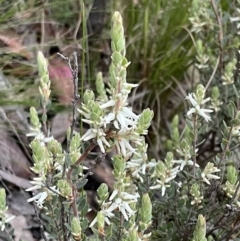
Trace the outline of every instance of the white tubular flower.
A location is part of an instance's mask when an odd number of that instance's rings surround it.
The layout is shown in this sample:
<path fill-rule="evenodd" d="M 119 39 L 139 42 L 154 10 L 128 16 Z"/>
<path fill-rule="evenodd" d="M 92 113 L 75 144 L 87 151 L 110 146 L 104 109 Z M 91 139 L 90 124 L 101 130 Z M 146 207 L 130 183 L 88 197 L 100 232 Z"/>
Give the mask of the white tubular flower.
<path fill-rule="evenodd" d="M 180 171 L 182 171 L 183 170 L 185 166 L 194 166 L 194 162 L 191 160 L 185 160 L 181 159 L 179 160 L 173 160 L 173 164 L 174 163 L 180 164 Z M 200 166 L 196 163 L 195 162 L 195 167 L 199 167 Z"/>
<path fill-rule="evenodd" d="M 105 119 L 109 124 L 111 121 L 115 121 L 113 123 L 116 129 L 125 130 L 123 129 L 128 128 L 135 127 L 136 123 L 139 118 L 140 117 L 131 111 L 133 110 L 129 107 L 124 106 L 125 103 L 123 103 L 119 104 L 123 107 L 118 108 L 120 109 L 116 111 L 113 110 L 114 113 L 110 113 Z M 101 105 L 100 107 L 103 109 L 116 105 L 118 105 L 118 101 L 111 100 L 106 103 Z M 120 123 L 120 128 L 119 126 Z"/>
<path fill-rule="evenodd" d="M 157 189 L 161 188 L 162 194 L 162 196 L 164 196 L 166 191 L 166 188 L 170 187 L 170 182 L 174 179 L 176 178 L 177 174 L 179 171 L 179 166 L 177 166 L 174 168 L 169 169 L 163 162 L 159 162 L 156 166 L 155 171 L 152 176 L 153 177 L 157 177 L 156 181 L 155 179 L 156 185 L 151 186 L 150 189 Z"/>
<path fill-rule="evenodd" d="M 41 142 L 42 146 L 44 143 L 47 143 L 55 139 L 52 137 L 54 136 L 46 137 L 45 136 L 39 129 L 37 129 L 30 127 L 31 132 L 26 134 L 27 137 L 35 137 L 35 139 L 37 139 Z"/>
<path fill-rule="evenodd" d="M 106 135 L 103 130 L 104 129 L 99 128 L 99 129 L 90 128 L 92 129 L 90 129 L 82 136 L 81 140 L 86 141 L 87 141 L 96 137 L 97 138 L 97 142 L 102 152 L 105 153 L 105 149 L 103 144 L 104 144 L 108 147 L 110 147 L 110 145 L 107 141 L 105 137 Z"/>
<path fill-rule="evenodd" d="M 115 142 L 118 153 L 121 153 L 124 157 L 129 156 L 131 156 L 134 152 L 135 154 L 135 149 L 130 145 L 128 140 L 123 137 L 119 136 Z"/>
<path fill-rule="evenodd" d="M 128 221 L 129 217 L 130 217 L 135 214 L 136 211 L 134 211 L 130 208 L 129 203 L 120 198 L 117 198 L 111 205 L 111 206 L 106 210 L 110 213 L 115 210 L 118 209 L 119 209 L 119 210 L 122 214 L 125 220 Z"/>
<path fill-rule="evenodd" d="M 220 177 L 216 175 L 215 175 L 211 173 L 220 172 L 220 168 L 219 170 L 216 166 L 215 168 L 213 163 L 207 163 L 207 164 L 202 174 L 201 175 L 202 179 L 203 177 L 203 181 L 209 185 L 210 185 L 210 184 L 209 180 L 212 179 L 220 179 Z"/>
<path fill-rule="evenodd" d="M 196 95 L 192 93 L 191 93 L 185 98 L 188 100 L 189 100 L 193 107 L 194 108 L 192 108 L 187 112 L 187 116 L 191 116 L 194 112 L 195 113 L 203 117 L 207 122 L 211 120 L 211 118 L 207 113 L 213 112 L 213 110 L 208 109 L 204 109 L 200 107 L 200 104 L 202 105 L 206 103 L 206 102 L 210 100 L 210 98 L 207 98 L 205 99 L 199 104 L 196 100 Z"/>
<path fill-rule="evenodd" d="M 150 189 L 152 190 L 156 189 L 160 189 L 161 187 L 161 195 L 164 196 L 166 191 L 166 187 L 168 187 L 171 185 L 166 185 L 163 181 L 159 180 L 156 180 L 157 184 L 158 185 L 151 186 Z"/>
<path fill-rule="evenodd" d="M 30 202 L 35 201 L 38 207 L 41 208 L 43 207 L 43 204 L 48 195 L 49 194 L 45 191 L 43 192 L 41 192 L 36 195 L 33 197 L 27 200 L 27 202 Z"/>
<path fill-rule="evenodd" d="M 117 209 L 121 212 L 125 220 L 129 221 L 128 220 L 131 216 L 135 214 L 136 211 L 133 211 L 129 205 L 130 203 L 134 203 L 138 201 L 139 195 L 138 193 L 134 194 L 130 194 L 126 192 L 121 192 L 120 195 L 120 197 L 117 197 L 111 204 L 107 210 L 108 213 L 110 213 L 113 211 Z M 117 196 L 118 192 L 118 190 L 114 190 L 112 194 L 109 199 L 111 201 Z"/>
<path fill-rule="evenodd" d="M 117 209 L 118 210 L 121 212 L 124 218 L 124 219 L 128 221 L 131 216 L 135 214 L 136 211 L 133 211 L 129 205 L 131 203 L 137 202 L 138 197 L 139 199 L 139 195 L 138 193 L 134 195 L 130 194 L 126 192 L 121 192 L 120 197 L 116 198 L 113 202 L 112 200 L 117 196 L 118 192 L 118 190 L 114 190 L 110 198 L 109 197 L 110 202 L 103 202 L 102 207 L 101 205 L 101 210 L 104 216 L 104 220 L 109 226 L 110 224 L 110 219 L 115 216 L 113 212 L 113 211 Z M 90 225 L 92 228 L 97 221 L 97 217 L 95 217 L 95 218 Z"/>
<path fill-rule="evenodd" d="M 29 202 L 35 201 L 37 205 L 40 208 L 42 208 L 45 200 L 49 194 L 49 193 L 54 194 L 52 191 L 48 190 L 39 193 L 31 198 L 30 198 L 26 201 Z M 29 183 L 35 184 L 35 185 L 25 190 L 26 191 L 32 191 L 42 189 L 45 187 L 44 180 L 40 177 L 36 177 Z M 54 186 L 50 188 L 56 191 L 54 192 L 60 194 L 58 190 L 57 190 L 55 186 Z"/>
<path fill-rule="evenodd" d="M 109 226 L 110 224 L 110 220 L 108 220 L 115 216 L 112 212 L 113 211 L 109 211 L 107 208 L 107 205 L 108 207 L 110 203 L 106 203 L 104 202 L 101 207 L 101 210 L 104 216 L 104 220 Z M 92 227 L 97 223 L 97 216 L 96 216 L 91 223 L 89 227 L 91 228 Z"/>
<path fill-rule="evenodd" d="M 44 186 L 44 182 L 43 178 L 39 177 L 33 178 L 33 181 L 30 181 L 31 184 L 33 184 L 35 185 L 25 190 L 26 191 L 31 191 L 43 188 Z"/>
<path fill-rule="evenodd" d="M 155 160 L 152 160 L 146 163 L 142 157 L 138 158 L 136 157 L 135 159 L 131 158 L 126 164 L 126 168 L 132 170 L 132 176 L 137 178 L 143 183 L 144 180 L 143 179 L 140 174 L 144 175 L 146 174 L 146 170 L 149 169 L 156 167 L 157 163 Z"/>

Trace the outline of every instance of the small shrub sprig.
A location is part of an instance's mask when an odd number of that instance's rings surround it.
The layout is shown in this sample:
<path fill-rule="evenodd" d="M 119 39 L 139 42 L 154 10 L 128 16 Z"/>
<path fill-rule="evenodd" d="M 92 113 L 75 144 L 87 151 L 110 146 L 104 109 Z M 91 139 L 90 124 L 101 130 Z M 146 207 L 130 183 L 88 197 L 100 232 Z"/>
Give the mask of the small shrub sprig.
<path fill-rule="evenodd" d="M 30 109 L 32 132 L 28 134 L 35 137 L 31 144 L 33 155 L 34 165 L 31 169 L 38 175 L 32 180 L 33 186 L 28 191 L 38 191 L 28 202 L 35 201 L 37 205 L 45 211 L 45 217 L 49 223 L 47 230 L 53 240 L 120 240 L 125 241 L 138 240 L 193 240 L 212 240 L 215 236 L 220 240 L 228 238 L 236 232 L 240 198 L 238 171 L 232 158 L 234 158 L 234 148 L 238 148 L 239 134 L 239 93 L 236 86 L 232 82 L 234 67 L 230 64 L 224 68 L 219 65 L 219 71 L 213 73 L 221 76 L 222 84 L 226 89 L 233 84 L 234 95 L 221 97 L 218 86 L 215 86 L 209 95 L 208 89 L 213 77 L 205 84 L 197 84 L 196 89 L 185 97 L 190 107 L 186 114 L 185 120 L 180 124 L 179 116 L 175 116 L 170 126 L 171 139 L 166 142 L 169 149 L 164 160 L 149 159 L 147 155 L 148 146 L 144 137 L 153 117 L 153 111 L 146 109 L 139 113 L 134 113 L 128 102 L 128 95 L 136 85 L 127 83 L 127 68 L 130 63 L 126 58 L 126 50 L 123 25 L 121 15 L 116 11 L 112 18 L 111 40 L 112 56 L 112 62 L 109 71 L 109 84 L 105 87 L 101 73 L 97 75 L 96 81 L 97 93 L 87 89 L 81 97 L 82 103 L 78 110 L 83 121 L 89 125 L 89 129 L 81 136 L 78 132 L 70 128 L 68 132 L 68 140 L 69 146 L 67 152 L 62 148 L 61 144 L 52 137 L 48 130 L 47 123 L 47 111 L 50 106 L 50 81 L 48 75 L 47 62 L 40 51 L 38 55 L 39 74 L 41 79 L 40 86 L 41 105 L 43 113 L 41 122 L 34 107 Z M 100 150 L 99 156 L 104 156 L 109 152 L 115 149 L 116 154 L 112 157 L 113 173 L 115 180 L 113 190 L 109 190 L 108 186 L 103 183 L 97 190 L 97 201 L 99 205 L 99 210 L 91 222 L 85 217 L 91 209 L 87 201 L 87 195 L 83 188 L 87 181 L 83 171 L 88 169 L 83 164 L 86 157 L 96 145 Z M 198 53 L 196 66 L 205 78 L 212 63 L 217 60 L 215 67 L 223 62 L 223 49 L 219 49 L 219 58 L 214 58 L 203 45 L 205 23 L 199 25 L 203 18 L 207 21 L 212 16 L 207 9 L 210 3 L 205 0 L 200 12 L 193 10 L 193 16 L 190 20 L 193 24 L 192 32 L 200 35 L 199 40 L 196 45 Z M 212 157 L 207 157 L 203 162 L 199 162 L 201 147 L 209 136 L 209 130 L 216 121 L 214 118 L 221 112 L 224 101 L 228 103 L 228 115 L 230 119 L 229 123 L 223 122 L 223 132 L 218 136 L 221 147 L 221 151 Z M 231 229 L 226 228 L 223 223 L 230 220 L 232 224 Z M 85 235 L 88 228 L 93 231 L 93 235 L 89 237 Z M 214 29 L 214 20 L 210 19 L 210 29 Z M 217 14 L 215 3 L 211 1 L 214 12 Z M 226 211 L 230 213 L 229 218 L 225 216 Z"/>
<path fill-rule="evenodd" d="M 143 135 L 147 135 L 147 131 L 154 113 L 148 109 L 136 115 L 128 105 L 128 94 L 135 85 L 127 83 L 126 78 L 127 73 L 126 69 L 129 64 L 125 56 L 126 49 L 122 19 L 119 13 L 115 12 L 112 19 L 111 37 L 112 41 L 112 62 L 109 73 L 110 82 L 106 93 L 101 74 L 98 75 L 96 84 L 98 94 L 97 98 L 92 90 L 86 90 L 82 98 L 82 105 L 78 110 L 82 117 L 82 121 L 90 125 L 88 131 L 82 136 L 74 130 L 73 135 L 68 135 L 70 145 L 68 151 L 64 151 L 60 143 L 51 136 L 47 128 L 47 111 L 50 105 L 50 81 L 48 75 L 47 61 L 40 51 L 38 55 L 38 64 L 39 68 L 41 105 L 43 111 L 42 124 L 38 117 L 36 109 L 31 106 L 30 113 L 32 131 L 27 135 L 35 137 L 30 146 L 33 152 L 34 165 L 31 169 L 38 175 L 32 182 L 33 186 L 26 191 L 40 190 L 28 201 L 35 201 L 38 206 L 45 210 L 46 217 L 50 223 L 48 230 L 51 236 L 58 240 L 67 240 L 69 235 L 76 240 L 86 240 L 85 231 L 90 226 L 97 237 L 105 237 L 109 240 L 120 235 L 121 240 L 129 239 L 129 233 L 132 240 L 141 238 L 143 240 L 152 235 L 147 230 L 151 223 L 151 202 L 147 192 L 141 198 L 137 187 L 126 173 L 127 163 L 133 154 L 141 160 L 142 155 L 147 163 L 146 153 L 147 149 Z M 85 217 L 89 210 L 86 198 L 86 194 L 83 190 L 79 192 L 87 181 L 82 171 L 87 168 L 82 164 L 87 155 L 97 144 L 101 151 L 100 156 L 116 148 L 117 153 L 113 158 L 114 173 L 115 180 L 114 189 L 111 194 L 104 183 L 98 190 L 99 202 L 101 209 L 94 220 L 89 224 Z M 141 169 L 143 162 L 137 166 Z M 121 228 L 117 229 L 120 224 Z"/>

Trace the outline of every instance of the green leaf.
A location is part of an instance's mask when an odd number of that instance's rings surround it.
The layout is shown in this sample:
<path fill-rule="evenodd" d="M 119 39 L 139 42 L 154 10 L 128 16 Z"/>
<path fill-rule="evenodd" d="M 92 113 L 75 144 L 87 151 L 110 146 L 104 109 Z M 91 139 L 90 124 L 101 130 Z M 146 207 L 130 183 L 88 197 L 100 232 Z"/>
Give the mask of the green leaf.
<path fill-rule="evenodd" d="M 67 229 L 67 230 L 71 232 L 72 230 L 71 226 L 67 223 L 64 223 L 64 224 Z"/>
<path fill-rule="evenodd" d="M 207 132 L 206 131 L 208 127 L 208 125 L 207 124 L 203 124 L 201 128 L 200 128 L 198 132 L 199 134 L 203 134 Z"/>
<path fill-rule="evenodd" d="M 181 199 L 177 201 L 177 205 L 179 209 L 180 208 L 184 206 L 185 204 L 185 200 L 183 199 Z"/>
<path fill-rule="evenodd" d="M 76 186 L 77 190 L 81 189 L 85 186 L 88 181 L 88 179 L 82 179 L 84 180 L 80 180 L 80 181 L 76 183 Z"/>
<path fill-rule="evenodd" d="M 228 113 L 231 118 L 233 119 L 235 115 L 236 109 L 236 108 L 235 104 L 231 101 L 228 105 L 227 108 Z"/>
<path fill-rule="evenodd" d="M 232 125 L 236 126 L 240 125 L 240 119 L 232 119 L 231 122 Z"/>
<path fill-rule="evenodd" d="M 111 55 L 113 56 L 111 57 L 115 65 L 116 64 L 120 64 L 121 63 L 123 58 L 121 54 L 119 52 L 115 52 Z"/>

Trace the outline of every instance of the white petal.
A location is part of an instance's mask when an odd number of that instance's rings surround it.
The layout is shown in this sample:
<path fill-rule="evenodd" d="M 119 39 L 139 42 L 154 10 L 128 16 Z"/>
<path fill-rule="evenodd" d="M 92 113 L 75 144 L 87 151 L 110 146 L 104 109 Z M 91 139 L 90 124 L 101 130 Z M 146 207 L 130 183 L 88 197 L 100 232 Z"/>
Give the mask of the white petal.
<path fill-rule="evenodd" d="M 103 142 L 106 146 L 110 147 L 110 145 L 107 141 L 105 137 L 104 136 L 102 137 L 101 138 Z"/>
<path fill-rule="evenodd" d="M 187 164 L 186 161 L 184 161 L 181 163 L 180 170 L 182 171 L 186 164 Z"/>
<path fill-rule="evenodd" d="M 100 108 L 102 109 L 110 107 L 115 105 L 115 101 L 113 100 L 109 100 L 108 102 L 101 105 Z"/>
<path fill-rule="evenodd" d="M 94 134 L 92 129 L 89 129 L 81 138 L 81 140 L 86 141 L 96 137 L 96 133 L 95 132 Z"/>
<path fill-rule="evenodd" d="M 210 100 L 210 97 L 209 97 L 205 99 L 200 103 L 203 105 Z"/>
<path fill-rule="evenodd" d="M 94 225 L 97 221 L 97 217 L 95 217 L 93 221 L 91 223 L 89 227 L 90 227 L 90 228 L 94 226 Z"/>
<path fill-rule="evenodd" d="M 165 183 L 167 183 L 174 179 L 176 176 L 177 175 L 174 175 L 168 178 L 166 178 Z"/>
<path fill-rule="evenodd" d="M 111 213 L 113 212 L 111 211 L 114 211 L 118 206 L 115 202 L 111 204 L 111 206 L 106 210 Z"/>
<path fill-rule="evenodd" d="M 135 153 L 135 150 L 129 143 L 125 138 L 122 138 L 123 144 L 124 142 L 125 147 L 127 147 L 127 149 L 131 151 L 133 153 Z M 137 153 L 136 152 L 136 154 L 137 154 Z"/>
<path fill-rule="evenodd" d="M 190 116 L 197 111 L 196 110 L 195 108 L 191 108 L 187 113 L 187 116 Z"/>
<path fill-rule="evenodd" d="M 156 189 L 158 189 L 162 187 L 162 185 L 158 184 L 154 186 L 151 186 L 150 188 L 151 190 Z"/>
<path fill-rule="evenodd" d="M 119 144 L 121 148 L 121 152 L 123 156 L 126 156 L 126 150 L 125 145 L 123 141 L 123 138 L 120 142 L 119 140 Z"/>
<path fill-rule="evenodd" d="M 205 176 L 205 174 L 203 172 L 201 175 L 203 179 L 203 181 L 207 183 L 208 185 L 212 185 L 210 183 Z"/>
<path fill-rule="evenodd" d="M 166 188 L 163 184 L 162 189 L 162 196 L 166 195 L 165 194 Z"/>
<path fill-rule="evenodd" d="M 26 191 L 30 191 L 40 189 L 43 187 L 39 185 L 34 185 L 36 186 L 33 186 L 25 190 Z"/>
<path fill-rule="evenodd" d="M 188 160 L 187 163 L 187 165 L 194 166 L 195 163 L 195 167 L 199 167 L 199 165 L 198 164 L 193 162 L 192 160 Z"/>
<path fill-rule="evenodd" d="M 109 199 L 110 201 L 113 200 L 116 195 L 117 195 L 118 191 L 118 190 L 115 189 L 112 193 Z"/>
<path fill-rule="evenodd" d="M 105 153 L 105 150 L 103 146 L 102 140 L 99 138 L 97 140 L 98 145 L 100 148 L 102 153 Z"/>
<path fill-rule="evenodd" d="M 193 107 L 196 107 L 198 104 L 194 98 L 193 99 L 194 94 L 193 93 L 189 93 L 191 94 L 187 94 L 189 95 L 185 98 L 189 100 Z"/>
<path fill-rule="evenodd" d="M 122 111 L 123 109 L 123 114 L 129 118 L 138 119 L 139 117 L 139 116 L 132 112 L 132 110 L 128 107 L 123 107 Z"/>
<path fill-rule="evenodd" d="M 127 126 L 127 124 L 124 116 L 120 111 L 117 116 L 117 119 L 121 126 L 121 128 L 123 128 Z"/>
<path fill-rule="evenodd" d="M 120 206 L 119 208 L 124 217 L 126 221 L 128 221 L 128 217 L 124 208 Z"/>
<path fill-rule="evenodd" d="M 207 174 L 207 178 L 210 179 L 220 179 L 220 177 L 212 174 Z"/>

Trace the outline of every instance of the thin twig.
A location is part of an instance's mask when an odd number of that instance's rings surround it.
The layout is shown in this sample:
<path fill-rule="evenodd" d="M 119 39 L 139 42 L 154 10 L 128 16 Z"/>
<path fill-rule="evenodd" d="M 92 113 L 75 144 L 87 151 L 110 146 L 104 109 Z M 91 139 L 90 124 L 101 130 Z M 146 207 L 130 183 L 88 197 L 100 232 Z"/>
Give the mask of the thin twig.
<path fill-rule="evenodd" d="M 72 77 L 74 89 L 74 94 L 72 104 L 72 111 L 73 117 L 70 129 L 70 135 L 67 142 L 67 153 L 69 153 L 70 149 L 70 144 L 73 137 L 74 130 L 76 123 L 76 119 L 77 119 L 76 115 L 77 107 L 77 100 L 79 99 L 78 90 L 78 63 L 77 54 L 74 50 L 73 54 L 74 58 L 74 68 L 72 68 L 71 62 L 70 58 L 66 57 L 63 55 L 59 53 L 57 54 L 60 56 L 65 60 L 66 60 L 70 69 L 72 73 Z M 63 177 L 65 176 L 66 166 L 66 162 L 64 165 L 62 176 Z"/>
<path fill-rule="evenodd" d="M 222 76 L 223 70 L 223 47 L 222 49 L 223 45 L 223 31 L 222 24 L 221 13 L 218 13 L 218 11 L 214 2 L 214 0 L 211 0 L 211 4 L 213 8 L 216 20 L 219 27 L 218 37 L 219 39 L 219 52 L 220 50 L 219 57 L 220 73 L 220 77 Z"/>
<path fill-rule="evenodd" d="M 194 153 L 193 154 L 193 159 L 194 165 L 193 167 L 194 177 L 195 179 L 196 171 L 196 152 L 197 146 L 196 148 L 197 136 L 197 117 L 195 114 L 193 121 L 193 126 L 194 136 L 193 145 L 193 149 Z"/>
<path fill-rule="evenodd" d="M 33 204 L 34 210 L 38 221 L 40 225 L 41 234 L 43 239 L 45 240 L 43 241 L 48 241 L 48 240 L 44 232 L 44 228 L 42 222 L 40 218 L 36 207 L 35 204 Z"/>
<path fill-rule="evenodd" d="M 67 174 L 67 178 L 70 182 L 71 179 L 71 176 L 74 169 L 74 166 L 77 166 L 84 160 L 91 151 L 96 145 L 96 143 L 92 142 L 89 146 L 85 151 L 73 165 L 73 167 L 69 167 L 71 168 L 69 169 Z"/>
<path fill-rule="evenodd" d="M 59 200 L 60 201 L 61 209 L 61 226 L 63 234 L 63 239 L 64 241 L 68 241 L 66 229 L 65 224 L 66 217 L 65 216 L 65 210 L 63 202 L 64 200 L 61 196 Z"/>
<path fill-rule="evenodd" d="M 45 19 L 44 4 L 44 0 L 42 2 L 41 17 L 41 49 L 43 49 L 45 37 Z"/>
<path fill-rule="evenodd" d="M 77 106 L 77 100 L 79 99 L 78 90 L 78 63 L 77 54 L 74 50 L 73 54 L 74 58 L 74 67 L 72 68 L 71 62 L 70 58 L 66 57 L 59 53 L 58 53 L 63 59 L 67 61 L 69 67 L 72 73 L 72 77 L 74 89 L 74 94 L 72 103 L 72 112 L 73 116 L 72 123 L 70 129 L 70 133 L 67 144 L 67 152 L 69 155 L 70 151 L 70 146 L 72 138 L 73 138 L 74 130 L 76 123 L 76 118 L 77 120 L 76 113 L 77 109 L 76 104 Z M 72 188 L 72 193 L 73 197 L 72 206 L 73 212 L 75 217 L 79 216 L 78 215 L 76 203 L 76 195 L 77 195 L 75 186 L 71 181 L 71 175 L 74 169 L 70 168 L 67 174 L 67 178 Z M 61 223 L 63 230 L 64 241 L 67 241 L 67 235 L 65 227 L 65 208 L 62 202 L 61 203 L 61 216 L 62 220 Z M 63 169 L 62 178 L 66 177 L 65 176 L 66 168 L 66 161 L 65 161 Z M 81 154 L 81 156 L 79 159 L 83 156 Z"/>

